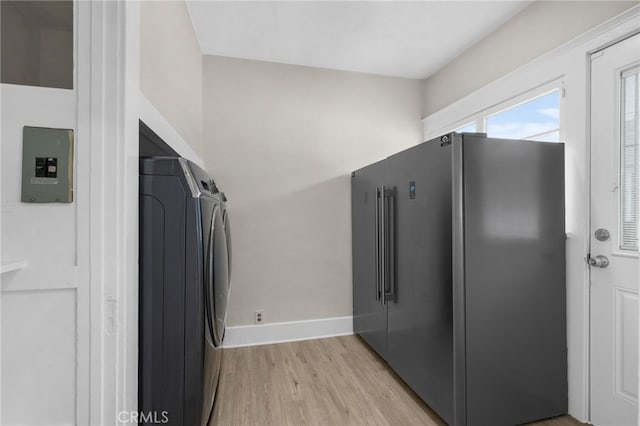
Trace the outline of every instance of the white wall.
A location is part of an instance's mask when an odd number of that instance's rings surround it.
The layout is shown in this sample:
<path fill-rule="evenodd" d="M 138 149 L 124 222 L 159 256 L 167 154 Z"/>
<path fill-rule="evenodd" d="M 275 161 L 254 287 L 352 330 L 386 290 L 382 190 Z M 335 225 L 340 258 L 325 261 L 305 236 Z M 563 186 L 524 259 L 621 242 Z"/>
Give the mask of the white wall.
<path fill-rule="evenodd" d="M 564 107 L 562 119 L 565 146 L 566 230 L 568 234 L 566 246 L 567 258 L 567 314 L 569 414 L 584 422 L 589 421 L 589 283 L 588 268 L 584 260 L 588 250 L 589 239 L 588 220 L 588 190 L 589 171 L 587 162 L 589 149 L 588 118 L 589 99 L 587 89 L 589 85 L 587 63 L 587 52 L 601 47 L 631 32 L 640 30 L 640 9 L 636 7 L 605 25 L 595 29 L 583 36 L 542 56 L 427 117 L 423 120 L 425 138 L 436 136 L 453 124 L 490 106 L 495 105 L 550 81 L 560 81 L 565 89 Z"/>
<path fill-rule="evenodd" d="M 204 132 L 207 136 L 203 151 L 208 170 L 228 196 L 233 238 L 233 270 L 228 322 L 232 326 L 252 324 L 255 309 L 264 309 L 265 322 L 282 322 L 352 315 L 351 244 L 350 217 L 350 172 L 404 148 L 421 142 L 420 107 L 420 81 L 255 61 L 204 56 Z"/>
<path fill-rule="evenodd" d="M 585 32 L 631 7 L 638 4 L 634 1 L 536 1 L 497 30 L 478 42 L 426 80 L 424 84 L 423 116 L 427 116 L 526 63 Z"/>
<path fill-rule="evenodd" d="M 39 424 L 71 424 L 75 422 L 76 374 L 76 359 L 77 231 L 77 197 L 72 204 L 35 204 L 21 203 L 22 129 L 24 125 L 76 129 L 76 92 L 72 90 L 54 89 L 1 84 L 1 195 L 2 201 L 1 222 L 2 260 L 26 260 L 26 268 L 1 274 L 2 412 L 1 424 L 6 425 Z"/>
<path fill-rule="evenodd" d="M 140 83 L 141 92 L 189 145 L 198 156 L 202 156 L 202 56 L 185 1 L 142 1 L 140 9 Z M 168 144 L 173 144 L 173 140 L 167 140 Z M 171 138 L 162 134 L 163 138 Z"/>

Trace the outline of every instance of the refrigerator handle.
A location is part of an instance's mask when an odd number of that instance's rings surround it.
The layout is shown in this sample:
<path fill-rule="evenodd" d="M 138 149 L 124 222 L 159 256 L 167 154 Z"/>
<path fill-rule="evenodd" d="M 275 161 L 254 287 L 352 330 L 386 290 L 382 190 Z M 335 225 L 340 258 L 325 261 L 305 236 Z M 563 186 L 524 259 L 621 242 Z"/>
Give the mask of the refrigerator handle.
<path fill-rule="evenodd" d="M 388 284 L 385 288 L 384 297 L 385 301 L 391 301 L 396 302 L 396 292 L 397 288 L 396 273 L 396 187 L 388 188 L 385 193 L 385 205 L 387 206 L 386 223 L 387 230 L 384 237 L 389 239 L 385 242 L 385 246 L 389 249 L 385 260 L 387 273 L 385 277 L 388 277 Z"/>
<path fill-rule="evenodd" d="M 383 306 L 386 304 L 387 271 L 387 226 L 386 203 L 386 196 L 387 190 L 384 184 L 381 188 L 381 239 L 380 248 L 381 246 L 380 255 L 381 272 L 380 289 L 380 300 Z"/>
<path fill-rule="evenodd" d="M 375 273 L 375 282 L 376 286 L 375 291 L 376 293 L 375 298 L 376 301 L 380 301 L 381 297 L 380 285 L 381 281 L 380 272 L 380 214 L 381 194 L 380 187 L 376 187 L 375 214 L 375 236 L 376 242 L 375 265 L 376 270 Z"/>

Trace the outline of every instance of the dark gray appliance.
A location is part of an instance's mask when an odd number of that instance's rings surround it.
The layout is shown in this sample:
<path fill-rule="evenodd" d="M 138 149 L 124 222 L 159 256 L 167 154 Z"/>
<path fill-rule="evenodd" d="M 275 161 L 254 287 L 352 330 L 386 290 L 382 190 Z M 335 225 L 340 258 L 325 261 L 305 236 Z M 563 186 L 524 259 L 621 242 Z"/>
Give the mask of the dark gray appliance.
<path fill-rule="evenodd" d="M 140 159 L 139 241 L 139 411 L 152 423 L 158 419 L 169 420 L 164 424 L 186 426 L 205 425 L 209 420 L 217 387 L 225 326 L 225 318 L 230 278 L 230 232 L 224 194 L 219 192 L 213 180 L 200 167 L 182 158 L 155 157 Z"/>
<path fill-rule="evenodd" d="M 139 156 L 142 157 L 180 157 L 180 155 L 172 148 L 158 135 L 150 128 L 143 121 L 139 120 Z"/>
<path fill-rule="evenodd" d="M 452 133 L 419 145 L 352 173 L 353 306 L 354 329 L 446 423 L 457 426 L 514 425 L 567 413 L 567 373 L 564 204 L 564 144 L 487 138 L 484 134 L 460 134 Z"/>

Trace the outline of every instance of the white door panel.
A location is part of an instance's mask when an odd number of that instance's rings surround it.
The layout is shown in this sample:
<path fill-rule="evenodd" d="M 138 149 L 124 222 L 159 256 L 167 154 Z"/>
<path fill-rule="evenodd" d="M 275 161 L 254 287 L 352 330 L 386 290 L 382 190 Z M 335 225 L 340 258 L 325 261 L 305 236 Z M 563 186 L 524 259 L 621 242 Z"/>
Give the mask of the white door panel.
<path fill-rule="evenodd" d="M 591 419 L 594 425 L 632 426 L 637 424 L 638 413 L 638 279 L 637 217 L 638 209 L 638 125 L 638 76 L 640 57 L 640 34 L 618 43 L 592 56 L 591 95 L 591 220 L 590 237 L 591 257 L 605 256 L 609 263 L 603 267 L 590 266 L 591 288 Z"/>

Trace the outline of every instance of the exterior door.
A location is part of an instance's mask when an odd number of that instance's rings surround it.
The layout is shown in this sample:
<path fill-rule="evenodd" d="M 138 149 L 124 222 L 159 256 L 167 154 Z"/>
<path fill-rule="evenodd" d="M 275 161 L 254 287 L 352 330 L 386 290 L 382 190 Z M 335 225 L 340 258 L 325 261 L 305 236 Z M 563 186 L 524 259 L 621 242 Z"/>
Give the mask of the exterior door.
<path fill-rule="evenodd" d="M 591 321 L 591 419 L 594 425 L 636 425 L 638 421 L 638 231 L 639 108 L 638 75 L 640 61 L 640 35 L 636 35 L 592 55 L 591 100 L 591 216 L 590 239 Z"/>
<path fill-rule="evenodd" d="M 352 251 L 353 273 L 353 298 L 354 332 L 359 335 L 381 356 L 386 358 L 387 340 L 387 311 L 382 299 L 384 295 L 381 286 L 382 277 L 380 276 L 381 266 L 380 262 L 381 236 L 381 203 L 379 191 L 385 180 L 385 161 L 380 161 L 357 171 L 353 173 L 351 181 L 352 189 Z"/>

